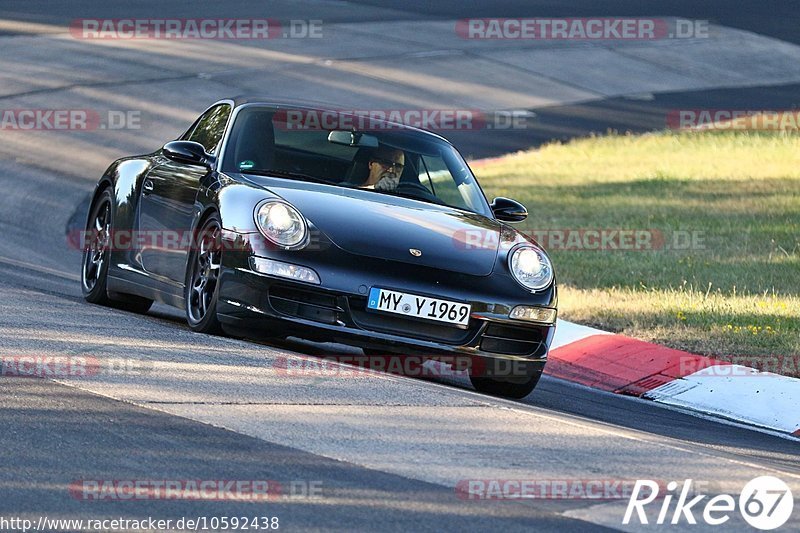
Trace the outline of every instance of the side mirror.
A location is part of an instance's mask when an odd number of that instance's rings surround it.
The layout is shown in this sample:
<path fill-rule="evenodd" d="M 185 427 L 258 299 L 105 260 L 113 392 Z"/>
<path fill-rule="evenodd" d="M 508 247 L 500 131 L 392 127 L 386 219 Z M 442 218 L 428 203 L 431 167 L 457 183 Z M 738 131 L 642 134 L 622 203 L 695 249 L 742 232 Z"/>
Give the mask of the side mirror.
<path fill-rule="evenodd" d="M 162 150 L 164 156 L 174 161 L 184 163 L 210 167 L 214 157 L 206 153 L 204 147 L 199 143 L 191 141 L 180 141 L 172 141 L 165 144 Z"/>
<path fill-rule="evenodd" d="M 520 222 L 526 219 L 528 215 L 527 209 L 520 203 L 511 199 L 503 197 L 496 197 L 490 206 L 496 218 L 499 220 L 507 222 Z"/>

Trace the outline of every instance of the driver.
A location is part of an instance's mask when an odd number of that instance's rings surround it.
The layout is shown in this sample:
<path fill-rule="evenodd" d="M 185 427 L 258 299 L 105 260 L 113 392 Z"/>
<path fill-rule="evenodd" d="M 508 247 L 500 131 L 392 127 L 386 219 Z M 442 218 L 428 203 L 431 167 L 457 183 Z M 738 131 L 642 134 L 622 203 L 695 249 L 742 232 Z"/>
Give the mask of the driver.
<path fill-rule="evenodd" d="M 375 151 L 370 158 L 368 164 L 369 174 L 366 180 L 360 187 L 364 188 L 387 191 L 394 191 L 397 187 L 404 168 L 404 151 L 383 146 Z"/>

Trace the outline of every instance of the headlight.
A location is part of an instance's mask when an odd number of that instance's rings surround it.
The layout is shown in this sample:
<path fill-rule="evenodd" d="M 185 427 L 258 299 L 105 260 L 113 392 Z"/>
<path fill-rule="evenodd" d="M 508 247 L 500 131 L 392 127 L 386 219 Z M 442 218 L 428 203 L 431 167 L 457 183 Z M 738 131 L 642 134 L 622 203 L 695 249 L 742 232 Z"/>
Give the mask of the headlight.
<path fill-rule="evenodd" d="M 509 259 L 509 267 L 514 277 L 520 284 L 529 289 L 534 290 L 539 290 L 549 286 L 553 279 L 553 271 L 551 262 L 542 249 L 532 246 L 521 246 L 512 252 Z"/>
<path fill-rule="evenodd" d="M 269 201 L 258 206 L 255 212 L 255 221 L 259 230 L 267 239 L 280 246 L 288 248 L 300 247 L 306 239 L 307 233 L 307 226 L 304 217 L 293 207 L 283 202 L 277 201 Z"/>

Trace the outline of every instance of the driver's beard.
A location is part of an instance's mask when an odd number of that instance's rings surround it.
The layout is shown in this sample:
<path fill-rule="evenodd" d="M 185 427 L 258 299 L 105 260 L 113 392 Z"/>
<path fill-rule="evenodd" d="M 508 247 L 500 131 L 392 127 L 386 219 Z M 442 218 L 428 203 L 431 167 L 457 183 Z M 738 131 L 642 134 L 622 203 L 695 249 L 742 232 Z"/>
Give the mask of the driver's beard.
<path fill-rule="evenodd" d="M 399 183 L 399 177 L 391 173 L 386 172 L 381 175 L 381 177 L 375 185 L 375 189 L 380 190 L 392 190 L 396 189 Z"/>

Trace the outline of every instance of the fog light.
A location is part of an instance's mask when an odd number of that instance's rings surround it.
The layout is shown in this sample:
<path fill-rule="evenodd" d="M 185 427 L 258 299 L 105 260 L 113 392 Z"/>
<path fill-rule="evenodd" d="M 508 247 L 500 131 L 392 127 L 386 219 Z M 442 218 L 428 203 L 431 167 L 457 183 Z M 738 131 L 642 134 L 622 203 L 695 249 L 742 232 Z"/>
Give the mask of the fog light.
<path fill-rule="evenodd" d="M 250 265 L 252 269 L 261 273 L 274 276 L 292 279 L 305 282 L 319 285 L 321 282 L 317 273 L 312 269 L 275 260 L 258 257 L 250 257 Z"/>
<path fill-rule="evenodd" d="M 542 323 L 551 324 L 556 321 L 557 310 L 549 308 L 526 306 L 515 306 L 509 315 L 509 318 L 518 320 L 522 320 Z"/>

